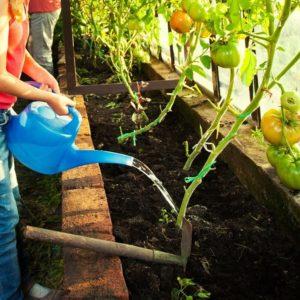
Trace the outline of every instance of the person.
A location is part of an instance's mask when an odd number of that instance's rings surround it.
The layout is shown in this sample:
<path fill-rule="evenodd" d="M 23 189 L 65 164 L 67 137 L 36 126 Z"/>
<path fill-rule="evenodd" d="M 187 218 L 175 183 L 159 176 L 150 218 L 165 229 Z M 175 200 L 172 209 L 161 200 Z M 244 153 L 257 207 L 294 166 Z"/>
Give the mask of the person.
<path fill-rule="evenodd" d="M 74 102 L 66 96 L 61 94 L 58 83 L 52 75 L 35 61 L 26 49 L 26 46 L 29 33 L 29 21 L 28 16 L 29 0 L 0 0 L 0 102 L 0 300 L 20 300 L 24 298 L 21 288 L 21 278 L 16 245 L 16 226 L 19 220 L 17 204 L 19 195 L 12 156 L 7 147 L 5 131 L 5 125 L 9 120 L 12 113 L 12 108 L 17 98 L 43 101 L 49 104 L 57 114 L 62 115 L 68 114 L 68 106 L 74 106 Z M 22 71 L 34 80 L 42 83 L 42 89 L 37 89 L 27 84 L 19 79 Z M 30 291 L 31 295 L 33 299 L 42 299 L 47 295 L 49 290 L 40 288 L 36 284 Z M 56 92 L 52 93 L 50 89 Z"/>
<path fill-rule="evenodd" d="M 29 50 L 34 59 L 42 66 L 46 69 L 53 75 L 53 68 L 52 49 L 54 33 L 55 26 L 59 18 L 60 13 L 61 9 L 61 0 L 30 0 L 29 10 L 30 16 L 30 31 L 31 37 L 29 46 Z"/>

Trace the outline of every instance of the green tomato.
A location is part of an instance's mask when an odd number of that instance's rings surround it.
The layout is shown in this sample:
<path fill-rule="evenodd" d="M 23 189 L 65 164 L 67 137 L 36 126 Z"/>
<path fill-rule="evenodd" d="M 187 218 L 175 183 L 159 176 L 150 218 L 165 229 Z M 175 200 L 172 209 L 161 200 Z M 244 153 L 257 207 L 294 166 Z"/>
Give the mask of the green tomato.
<path fill-rule="evenodd" d="M 281 103 L 282 107 L 294 113 L 299 113 L 300 111 L 300 96 L 297 92 L 293 91 L 287 91 L 289 92 L 284 92 L 281 97 Z"/>
<path fill-rule="evenodd" d="M 142 31 L 144 28 L 144 23 L 138 19 L 136 18 L 130 18 L 127 23 L 127 28 L 131 31 Z"/>
<path fill-rule="evenodd" d="M 139 62 L 144 63 L 150 63 L 151 58 L 149 53 L 140 48 L 136 48 L 133 50 L 133 54 L 134 56 Z"/>
<path fill-rule="evenodd" d="M 233 68 L 238 66 L 240 62 L 240 54 L 236 43 L 232 42 L 230 42 L 223 44 L 219 42 L 215 44 L 214 45 L 211 50 L 211 56 L 214 63 L 218 66 L 224 68 Z"/>
<path fill-rule="evenodd" d="M 294 159 L 290 154 L 286 155 L 277 162 L 277 168 L 276 166 L 277 174 L 283 184 L 284 185 L 290 189 L 296 190 L 300 190 L 300 159 Z"/>
<path fill-rule="evenodd" d="M 208 15 L 203 4 L 203 1 L 201 0 L 192 0 L 187 10 L 188 13 L 191 18 L 192 19 L 197 22 L 205 22 L 208 16 Z"/>
<path fill-rule="evenodd" d="M 188 12 L 189 6 L 190 8 L 191 2 L 194 0 L 183 0 L 182 3 L 182 9 L 186 12 Z"/>
<path fill-rule="evenodd" d="M 280 147 L 272 145 L 271 144 L 268 148 L 266 153 L 267 155 L 268 160 L 271 165 L 276 168 L 278 161 L 279 161 L 288 153 L 288 149 L 285 147 Z"/>

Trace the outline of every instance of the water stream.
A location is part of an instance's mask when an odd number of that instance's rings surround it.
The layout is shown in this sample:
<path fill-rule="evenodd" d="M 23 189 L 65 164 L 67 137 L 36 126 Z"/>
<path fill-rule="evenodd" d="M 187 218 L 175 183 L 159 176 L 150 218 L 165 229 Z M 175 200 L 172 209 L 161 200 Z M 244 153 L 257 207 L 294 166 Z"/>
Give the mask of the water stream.
<path fill-rule="evenodd" d="M 178 213 L 178 209 L 172 198 L 162 183 L 156 176 L 149 167 L 139 160 L 135 158 L 134 158 L 132 162 L 132 167 L 134 167 L 146 175 L 153 183 L 158 189 L 161 193 L 168 204 L 177 215 Z"/>

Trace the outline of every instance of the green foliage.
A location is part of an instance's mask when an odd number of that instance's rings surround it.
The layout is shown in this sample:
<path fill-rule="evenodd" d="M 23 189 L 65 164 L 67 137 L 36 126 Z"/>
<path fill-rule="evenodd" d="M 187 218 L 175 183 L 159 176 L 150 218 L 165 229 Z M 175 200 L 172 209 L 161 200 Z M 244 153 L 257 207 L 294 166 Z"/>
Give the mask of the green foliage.
<path fill-rule="evenodd" d="M 265 141 L 264 136 L 261 129 L 257 128 L 255 129 L 253 129 L 251 133 L 252 136 L 258 143 L 259 144 L 263 146 L 265 146 L 268 144 Z"/>
<path fill-rule="evenodd" d="M 179 288 L 174 288 L 172 291 L 171 296 L 172 300 L 184 300 L 203 299 L 210 299 L 211 293 L 205 290 L 201 287 L 196 284 L 193 280 L 189 278 L 185 278 L 177 277 L 178 285 L 179 283 Z"/>
<path fill-rule="evenodd" d="M 174 219 L 172 215 L 169 211 L 164 208 L 162 208 L 161 211 L 161 217 L 159 218 L 159 222 L 163 224 L 168 224 L 174 222 Z"/>
<path fill-rule="evenodd" d="M 256 65 L 257 67 L 257 59 L 255 54 L 248 48 L 247 48 L 245 52 L 244 60 L 242 65 L 240 69 L 240 73 L 242 82 L 247 86 L 250 86 L 251 82 L 252 83 L 254 76 L 257 72 Z"/>

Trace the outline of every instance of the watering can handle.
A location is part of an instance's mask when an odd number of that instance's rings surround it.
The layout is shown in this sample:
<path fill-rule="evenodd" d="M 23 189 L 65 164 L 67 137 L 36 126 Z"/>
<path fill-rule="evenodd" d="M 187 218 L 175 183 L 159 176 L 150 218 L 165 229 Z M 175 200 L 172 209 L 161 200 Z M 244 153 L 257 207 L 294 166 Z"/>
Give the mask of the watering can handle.
<path fill-rule="evenodd" d="M 40 89 L 42 85 L 41 83 L 34 81 L 27 81 L 24 83 L 28 83 L 27 84 L 32 86 L 33 87 Z"/>
<path fill-rule="evenodd" d="M 76 108 L 69 106 L 68 109 L 69 109 L 69 113 L 72 117 L 72 120 L 65 126 L 64 131 L 64 132 L 68 134 L 68 133 L 77 134 L 79 128 L 81 124 L 82 120 L 81 114 L 79 112 Z"/>

